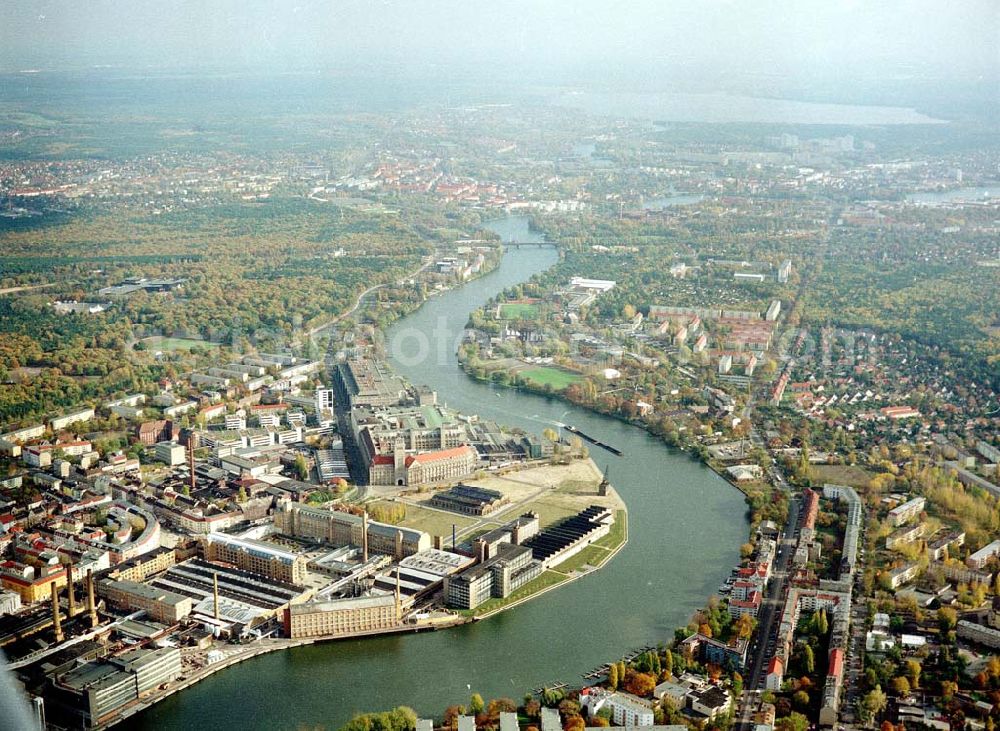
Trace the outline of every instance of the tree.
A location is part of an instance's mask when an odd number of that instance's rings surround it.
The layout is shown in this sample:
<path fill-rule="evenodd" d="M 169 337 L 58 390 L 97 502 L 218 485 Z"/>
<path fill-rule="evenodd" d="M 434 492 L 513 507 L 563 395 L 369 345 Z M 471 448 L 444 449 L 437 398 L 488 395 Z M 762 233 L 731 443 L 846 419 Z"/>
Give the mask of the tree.
<path fill-rule="evenodd" d="M 737 635 L 741 639 L 749 638 L 752 633 L 754 625 L 754 619 L 748 614 L 741 614 L 734 624 L 734 629 Z"/>
<path fill-rule="evenodd" d="M 775 722 L 775 731 L 806 731 L 809 725 L 808 720 L 804 715 L 796 712 L 793 712 L 779 719 Z"/>
<path fill-rule="evenodd" d="M 564 731 L 585 731 L 586 724 L 584 720 L 581 716 L 577 715 L 575 716 L 571 716 L 565 719 L 563 726 Z"/>
<path fill-rule="evenodd" d="M 828 620 L 824 609 L 821 609 L 813 614 L 813 631 L 818 636 L 822 636 L 826 635 L 829 629 Z"/>
<path fill-rule="evenodd" d="M 559 704 L 558 709 L 562 717 L 566 718 L 580 715 L 581 706 L 579 702 L 569 698 L 565 698 Z"/>
<path fill-rule="evenodd" d="M 656 678 L 652 674 L 632 671 L 626 676 L 625 689 L 629 692 L 637 696 L 643 697 L 651 694 L 656 685 Z"/>
<path fill-rule="evenodd" d="M 669 677 L 673 675 L 673 653 L 669 649 L 664 653 L 664 657 L 662 665 L 662 671 Z"/>
<path fill-rule="evenodd" d="M 911 688 L 915 688 L 919 687 L 919 684 L 922 667 L 919 661 L 911 658 L 906 661 L 905 667 L 906 675 L 910 683 Z"/>
<path fill-rule="evenodd" d="M 530 718 L 538 718 L 540 714 L 541 704 L 537 699 L 530 697 L 526 699 L 523 707 L 524 715 Z"/>
<path fill-rule="evenodd" d="M 803 663 L 807 673 L 813 673 L 815 668 L 815 660 L 814 653 L 810 645 L 806 644 L 803 648 Z"/>
<path fill-rule="evenodd" d="M 445 727 L 453 729 L 457 728 L 457 721 L 458 717 L 465 714 L 465 707 L 460 705 L 453 705 L 446 708 L 443 719 Z"/>
<path fill-rule="evenodd" d="M 473 693 L 470 699 L 469 712 L 473 715 L 478 715 L 484 711 L 485 705 L 482 696 L 478 693 Z"/>
<path fill-rule="evenodd" d="M 416 726 L 417 716 L 414 710 L 405 706 L 400 706 L 390 711 L 358 715 L 342 727 L 339 731 L 371 731 L 371 729 L 380 729 L 380 731 L 408 731 Z"/>
<path fill-rule="evenodd" d="M 949 632 L 953 630 L 957 622 L 957 613 L 955 609 L 948 607 L 941 607 L 937 612 L 938 621 L 942 632 Z"/>
<path fill-rule="evenodd" d="M 808 708 L 810 701 L 809 695 L 805 690 L 800 690 L 793 693 L 792 699 L 795 706 L 801 710 L 804 710 Z"/>
<path fill-rule="evenodd" d="M 886 694 L 877 686 L 867 694 L 859 701 L 858 708 L 859 715 L 863 723 L 867 725 L 871 724 L 877 716 L 883 712 L 887 704 L 887 699 Z"/>
<path fill-rule="evenodd" d="M 304 481 L 308 479 L 309 475 L 309 468 L 308 463 L 305 457 L 302 453 L 298 453 L 294 460 L 294 468 L 298 479 Z"/>
<path fill-rule="evenodd" d="M 898 676 L 892 680 L 892 689 L 895 694 L 900 697 L 908 696 L 911 690 L 910 681 L 904 676 Z"/>
<path fill-rule="evenodd" d="M 608 684 L 611 690 L 617 690 L 619 683 L 618 669 L 616 662 L 609 665 L 608 680 Z"/>
<path fill-rule="evenodd" d="M 503 712 L 512 713 L 517 711 L 517 704 L 513 699 L 505 697 L 490 700 L 487 709 L 487 715 L 494 719 L 499 717 L 499 714 Z"/>

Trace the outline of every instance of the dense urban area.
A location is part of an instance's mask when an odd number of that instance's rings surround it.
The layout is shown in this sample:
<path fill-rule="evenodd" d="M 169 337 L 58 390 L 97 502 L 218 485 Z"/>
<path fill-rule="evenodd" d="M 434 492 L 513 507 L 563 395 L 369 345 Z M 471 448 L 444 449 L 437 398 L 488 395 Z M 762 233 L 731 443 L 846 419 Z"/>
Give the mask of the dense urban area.
<path fill-rule="evenodd" d="M 301 645 L 488 622 L 576 579 L 585 584 L 632 546 L 629 485 L 616 482 L 615 461 L 630 457 L 608 438 L 560 421 L 539 425 L 537 433 L 448 406 L 449 393 L 410 382 L 394 368 L 386 329 L 434 298 L 476 282 L 531 247 L 553 248 L 556 263 L 470 312 L 456 350 L 464 378 L 488 384 L 498 400 L 513 389 L 618 419 L 722 477 L 745 497 L 748 533 L 731 566 L 700 568 L 726 578 L 688 622 L 571 679 L 484 699 L 473 685 L 448 708 L 353 708 L 347 731 L 576 731 L 596 727 L 758 731 L 859 728 L 994 731 L 1000 712 L 1000 144 L 978 121 L 867 125 L 669 123 L 539 103 L 422 104 L 391 114 L 268 110 L 243 123 L 219 112 L 194 125 L 183 108 L 135 116 L 121 99 L 100 115 L 87 105 L 12 104 L 0 113 L 0 646 L 43 727 L 99 729 L 142 717 L 155 704 L 230 666 Z M 496 220 L 516 221 L 532 236 L 511 240 L 490 228 Z M 614 633 L 623 616 L 601 617 L 586 632 Z M 647 479 L 683 491 L 668 472 Z M 650 554 L 649 571 L 671 570 Z"/>

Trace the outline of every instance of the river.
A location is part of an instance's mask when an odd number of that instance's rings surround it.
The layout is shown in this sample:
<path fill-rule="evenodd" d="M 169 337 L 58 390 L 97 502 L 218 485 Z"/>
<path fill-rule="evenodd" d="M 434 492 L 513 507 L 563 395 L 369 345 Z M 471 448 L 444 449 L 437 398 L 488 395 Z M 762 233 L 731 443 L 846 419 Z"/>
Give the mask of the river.
<path fill-rule="evenodd" d="M 687 455 L 673 451 L 636 427 L 541 396 L 494 388 L 466 377 L 459 369 L 452 347 L 424 348 L 428 335 L 437 331 L 441 342 L 450 345 L 460 336 L 469 312 L 497 292 L 553 265 L 558 253 L 550 248 L 523 248 L 509 252 L 496 270 L 465 286 L 430 299 L 421 309 L 398 322 L 386 335 L 395 367 L 412 382 L 432 386 L 450 407 L 538 432 L 554 421 L 569 423 L 625 451 L 621 458 L 595 448 L 592 455 L 601 467 L 610 466 L 610 478 L 629 507 L 630 543 L 602 570 L 487 620 L 440 632 L 330 643 L 269 654 L 218 673 L 190 689 L 173 696 L 122 727 L 150 729 L 297 729 L 319 725 L 333 731 L 357 712 L 383 710 L 402 703 L 414 707 L 419 714 L 439 717 L 447 705 L 467 702 L 472 688 L 486 698 L 508 696 L 518 700 L 532 688 L 557 681 L 579 684 L 581 674 L 635 647 L 664 641 L 714 592 L 736 561 L 748 528 L 742 496 L 721 478 Z M 509 217 L 490 226 L 507 239 L 538 239 L 524 217 Z M 414 357 L 421 348 L 434 353 L 423 359 Z"/>

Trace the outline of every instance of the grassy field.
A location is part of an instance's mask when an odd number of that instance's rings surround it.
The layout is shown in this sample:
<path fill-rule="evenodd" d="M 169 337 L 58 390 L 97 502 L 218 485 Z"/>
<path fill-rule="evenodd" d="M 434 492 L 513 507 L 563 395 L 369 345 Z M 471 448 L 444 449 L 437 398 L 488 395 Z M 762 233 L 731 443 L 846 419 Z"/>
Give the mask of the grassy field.
<path fill-rule="evenodd" d="M 453 523 L 459 532 L 472 525 L 477 521 L 473 518 L 421 507 L 409 502 L 405 502 L 406 515 L 400 525 L 424 531 L 433 536 L 438 535 L 445 536 L 450 540 Z M 395 504 L 387 501 L 375 501 L 372 505 L 380 505 L 390 506 Z"/>
<path fill-rule="evenodd" d="M 579 570 L 587 565 L 598 567 L 604 563 L 610 554 L 608 550 L 595 545 L 592 545 L 585 548 L 575 555 L 554 567 L 553 570 L 568 574 Z"/>
<path fill-rule="evenodd" d="M 812 465 L 811 470 L 814 476 L 814 482 L 822 483 L 826 482 L 860 488 L 865 488 L 874 474 L 860 467 L 851 465 Z"/>
<path fill-rule="evenodd" d="M 555 571 L 545 571 L 538 577 L 514 592 L 506 598 L 500 599 L 490 599 L 472 610 L 462 610 L 457 613 L 467 616 L 480 616 L 521 600 L 531 595 L 568 580 L 569 576 Z"/>
<path fill-rule="evenodd" d="M 615 523 L 614 522 L 608 535 L 598 541 L 593 545 L 614 550 L 624 541 L 627 524 L 627 514 L 625 510 L 616 510 Z"/>
<path fill-rule="evenodd" d="M 159 336 L 153 336 L 139 341 L 145 345 L 147 350 L 151 352 L 163 351 L 168 352 L 179 350 L 188 350 L 196 346 L 200 346 L 206 348 L 218 348 L 220 344 L 212 342 L 198 339 L 178 338 Z"/>
<path fill-rule="evenodd" d="M 582 376 L 559 369 L 544 366 L 521 371 L 518 375 L 541 386 L 550 385 L 557 390 L 562 390 L 569 386 L 582 380 Z"/>
<path fill-rule="evenodd" d="M 513 319 L 534 320 L 538 318 L 539 310 L 537 305 L 525 303 L 507 303 L 500 305 L 500 316 L 505 319 Z"/>

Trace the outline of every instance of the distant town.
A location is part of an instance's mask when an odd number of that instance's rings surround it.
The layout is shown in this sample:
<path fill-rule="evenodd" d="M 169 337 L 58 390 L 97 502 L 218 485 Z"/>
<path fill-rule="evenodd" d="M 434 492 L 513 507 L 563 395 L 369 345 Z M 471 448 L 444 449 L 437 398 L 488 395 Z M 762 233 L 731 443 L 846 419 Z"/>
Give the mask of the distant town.
<path fill-rule="evenodd" d="M 351 686 L 326 708 L 297 704 L 287 720 L 245 698 L 263 723 L 390 731 L 577 731 L 600 727 L 662 731 L 794 731 L 865 728 L 994 731 L 1000 712 L 1000 380 L 997 376 L 1000 146 L 970 123 L 898 125 L 697 124 L 589 114 L 556 105 L 467 103 L 322 117 L 276 109 L 243 139 L 221 122 L 121 115 L 0 114 L 0 648 L 44 729 L 138 728 L 183 705 L 217 673 L 251 672 L 264 654 L 331 647 L 315 667 L 366 637 L 428 633 L 516 632 L 566 667 L 534 671 L 529 653 L 467 657 L 459 695 L 386 698 Z M 394 327 L 426 346 L 421 368 L 448 378 L 434 387 L 408 378 Z M 563 617 L 554 598 L 569 595 L 578 608 L 613 600 L 617 609 Z M 529 666 L 530 687 L 517 686 L 507 661 Z M 439 332 L 414 319 L 438 302 Z M 524 628 L 513 623 L 532 612 L 550 625 Z M 715 490 L 737 501 L 724 510 Z"/>

